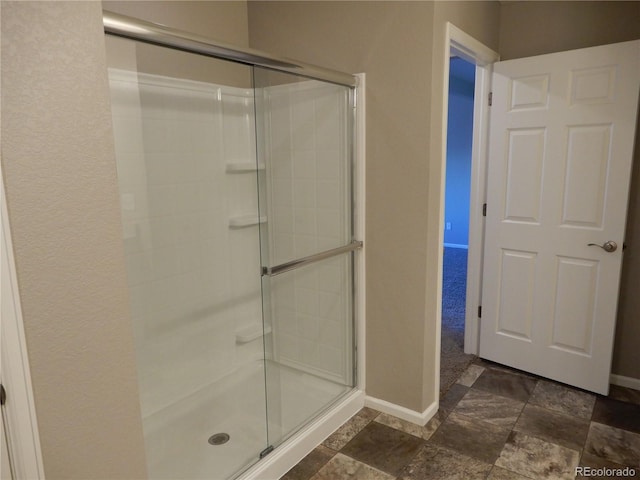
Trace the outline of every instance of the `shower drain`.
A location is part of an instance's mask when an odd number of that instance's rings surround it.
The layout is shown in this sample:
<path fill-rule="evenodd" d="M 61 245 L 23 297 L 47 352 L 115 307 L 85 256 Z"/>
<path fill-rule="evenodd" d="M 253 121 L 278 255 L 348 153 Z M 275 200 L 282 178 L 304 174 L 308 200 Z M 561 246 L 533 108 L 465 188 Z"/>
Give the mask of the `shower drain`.
<path fill-rule="evenodd" d="M 229 441 L 230 437 L 229 434 L 225 433 L 217 433 L 208 438 L 208 443 L 212 445 L 220 445 L 224 444 Z"/>

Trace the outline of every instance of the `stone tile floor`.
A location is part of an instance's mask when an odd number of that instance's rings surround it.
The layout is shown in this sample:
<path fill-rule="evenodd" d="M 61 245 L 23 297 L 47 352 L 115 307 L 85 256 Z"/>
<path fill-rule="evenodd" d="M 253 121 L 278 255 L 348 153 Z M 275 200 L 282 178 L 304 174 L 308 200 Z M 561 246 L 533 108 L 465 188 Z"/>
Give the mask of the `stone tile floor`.
<path fill-rule="evenodd" d="M 607 398 L 478 359 L 472 364 L 441 399 L 439 411 L 423 428 L 392 416 L 365 407 L 286 474 L 282 480 L 415 480 L 476 479 L 499 480 L 597 478 L 631 478 L 627 476 L 576 477 L 576 467 L 619 469 L 623 475 L 625 466 L 634 469 L 636 478 L 640 479 L 640 391 L 613 386 Z"/>

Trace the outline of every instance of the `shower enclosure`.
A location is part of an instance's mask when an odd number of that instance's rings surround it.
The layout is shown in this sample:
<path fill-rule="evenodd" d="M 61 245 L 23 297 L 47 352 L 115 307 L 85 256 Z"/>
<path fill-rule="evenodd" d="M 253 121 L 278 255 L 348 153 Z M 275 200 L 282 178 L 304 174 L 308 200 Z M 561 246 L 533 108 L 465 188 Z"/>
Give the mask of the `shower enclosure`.
<path fill-rule="evenodd" d="M 160 27 L 104 12 L 118 178 L 120 186 L 124 244 L 136 348 L 141 408 L 150 478 L 234 478 L 356 388 L 354 309 L 354 258 L 361 243 L 354 239 L 353 190 L 354 78 L 321 70 L 297 70 L 293 64 L 242 53 Z"/>

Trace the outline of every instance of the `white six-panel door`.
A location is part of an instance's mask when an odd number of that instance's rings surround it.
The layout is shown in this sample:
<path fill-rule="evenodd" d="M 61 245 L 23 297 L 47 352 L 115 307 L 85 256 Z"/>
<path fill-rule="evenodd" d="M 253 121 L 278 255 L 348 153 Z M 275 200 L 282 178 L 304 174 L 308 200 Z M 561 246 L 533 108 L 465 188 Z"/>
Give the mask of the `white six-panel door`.
<path fill-rule="evenodd" d="M 481 357 L 602 394 L 608 393 L 609 379 L 614 332 L 640 78 L 640 40 L 495 63 L 494 69 L 489 148 L 482 314 L 479 352 Z M 611 253 L 589 243 L 601 245 L 608 241 L 616 242 L 618 248 Z"/>

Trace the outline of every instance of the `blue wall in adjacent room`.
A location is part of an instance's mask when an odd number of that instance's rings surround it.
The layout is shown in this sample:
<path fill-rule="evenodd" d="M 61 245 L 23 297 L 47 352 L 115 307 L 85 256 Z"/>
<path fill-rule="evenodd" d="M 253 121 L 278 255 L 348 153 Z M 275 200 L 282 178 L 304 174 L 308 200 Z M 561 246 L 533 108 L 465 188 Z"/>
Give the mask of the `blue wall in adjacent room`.
<path fill-rule="evenodd" d="M 472 149 L 475 66 L 459 58 L 451 58 L 450 63 L 447 151 L 446 183 L 445 200 L 445 221 L 444 244 L 468 245 L 468 232 Z M 451 230 L 446 229 L 447 223 L 451 223 Z"/>

